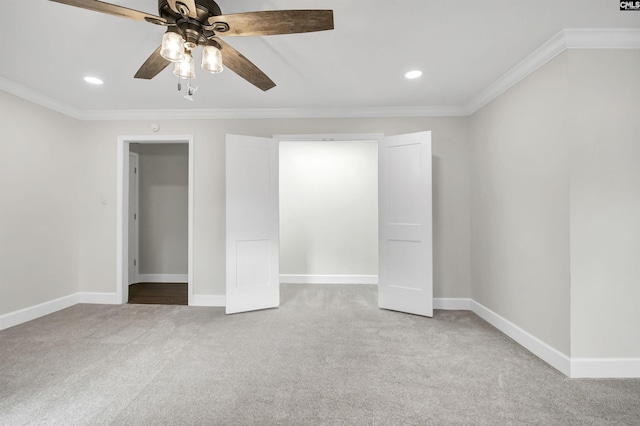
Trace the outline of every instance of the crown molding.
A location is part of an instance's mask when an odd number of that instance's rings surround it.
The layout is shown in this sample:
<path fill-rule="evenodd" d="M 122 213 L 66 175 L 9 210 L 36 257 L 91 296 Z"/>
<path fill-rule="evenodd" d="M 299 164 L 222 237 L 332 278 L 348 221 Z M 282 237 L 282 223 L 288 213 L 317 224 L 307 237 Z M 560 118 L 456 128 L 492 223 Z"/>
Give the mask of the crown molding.
<path fill-rule="evenodd" d="M 473 114 L 555 57 L 568 49 L 640 49 L 640 28 L 614 29 L 601 28 L 599 29 L 565 29 L 557 33 L 546 42 L 465 104 L 460 106 L 416 106 L 353 108 L 319 108 L 315 109 L 281 108 L 249 109 L 195 109 L 173 110 L 81 110 L 11 81 L 0 77 L 0 89 L 11 94 L 79 120 L 145 120 L 174 119 L 178 120 L 191 119 L 284 119 L 307 118 L 367 118 L 468 116 Z"/>
<path fill-rule="evenodd" d="M 125 120 L 156 120 L 163 119 L 167 120 L 204 119 L 281 119 L 304 118 L 357 118 L 448 116 L 466 116 L 465 110 L 457 106 L 380 107 L 376 108 L 320 108 L 316 109 L 294 108 L 236 109 L 198 109 L 166 110 L 81 110 L 47 96 L 37 91 L 0 77 L 0 89 L 11 94 L 49 109 L 79 120 L 92 121 Z"/>
<path fill-rule="evenodd" d="M 463 107 L 467 116 L 471 115 L 525 78 L 539 68 L 560 54 L 568 49 L 635 49 L 640 48 L 640 29 L 564 29 L 553 36 L 546 42 L 472 99 Z"/>
<path fill-rule="evenodd" d="M 83 120 L 146 120 L 151 119 L 156 120 L 163 119 L 168 120 L 175 119 L 179 120 L 190 119 L 273 119 L 320 118 L 409 117 L 440 116 L 463 116 L 467 114 L 463 108 L 455 106 L 424 106 L 420 107 L 392 107 L 370 108 L 323 108 L 313 109 L 299 108 L 228 109 L 158 110 L 93 110 L 81 111 L 76 118 Z"/>
<path fill-rule="evenodd" d="M 26 87 L 1 77 L 0 78 L 0 90 L 2 90 L 13 95 L 49 109 L 63 114 L 73 118 L 80 119 L 82 111 L 69 105 L 47 96 L 35 90 Z"/>

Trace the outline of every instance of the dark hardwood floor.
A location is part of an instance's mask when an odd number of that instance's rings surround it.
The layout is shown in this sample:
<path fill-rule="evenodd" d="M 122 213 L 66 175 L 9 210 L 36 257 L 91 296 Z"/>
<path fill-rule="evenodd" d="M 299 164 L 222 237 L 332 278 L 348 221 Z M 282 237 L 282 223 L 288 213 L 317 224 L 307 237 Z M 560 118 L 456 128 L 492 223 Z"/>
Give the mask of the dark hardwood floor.
<path fill-rule="evenodd" d="M 137 283 L 129 286 L 129 304 L 152 304 L 175 305 L 188 305 L 188 287 L 187 283 Z"/>

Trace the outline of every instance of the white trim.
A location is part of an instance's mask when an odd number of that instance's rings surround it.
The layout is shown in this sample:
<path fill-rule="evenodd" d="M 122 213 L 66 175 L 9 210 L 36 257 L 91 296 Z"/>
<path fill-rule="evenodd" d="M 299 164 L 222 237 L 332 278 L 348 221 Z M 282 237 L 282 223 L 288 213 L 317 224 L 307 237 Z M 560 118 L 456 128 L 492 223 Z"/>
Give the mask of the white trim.
<path fill-rule="evenodd" d="M 571 378 L 640 378 L 640 358 L 573 358 L 571 361 Z"/>
<path fill-rule="evenodd" d="M 38 318 L 50 314 L 77 304 L 79 299 L 76 293 L 75 294 L 62 297 L 33 306 L 29 307 L 5 314 L 0 317 L 0 331 Z"/>
<path fill-rule="evenodd" d="M 433 308 L 439 310 L 471 310 L 472 299 L 468 298 L 433 298 Z"/>
<path fill-rule="evenodd" d="M 144 110 L 91 110 L 79 112 L 73 117 L 82 120 L 146 120 L 197 119 L 281 119 L 304 118 L 349 118 L 392 117 L 439 117 L 462 116 L 466 115 L 465 108 L 458 106 L 401 106 L 399 107 L 343 108 L 325 108 L 307 109 L 285 108 L 268 108 L 260 109 L 256 108 L 236 109 Z"/>
<path fill-rule="evenodd" d="M 570 378 L 640 378 L 640 358 L 571 358 L 557 350 L 498 314 L 472 299 L 462 299 L 434 298 L 434 309 L 447 309 L 464 310 L 465 306 L 490 324 L 538 357 Z"/>
<path fill-rule="evenodd" d="M 116 293 L 92 292 L 80 292 L 75 295 L 79 298 L 77 303 L 88 304 L 104 304 L 113 305 L 120 304 L 119 298 L 118 298 Z"/>
<path fill-rule="evenodd" d="M 124 290 L 124 283 L 128 283 L 128 272 L 126 267 L 128 256 L 128 220 L 126 220 L 125 201 L 128 205 L 128 185 L 125 184 L 125 171 L 128 171 L 129 154 L 128 156 L 129 145 L 123 138 L 118 137 L 117 145 L 116 196 L 116 294 L 120 303 L 127 303 L 128 299 L 128 294 Z"/>
<path fill-rule="evenodd" d="M 640 30 L 636 29 L 564 29 L 556 34 L 541 46 L 512 68 L 464 105 L 465 115 L 471 115 L 525 78 L 539 68 L 561 53 L 568 49 L 619 49 L 640 48 Z"/>
<path fill-rule="evenodd" d="M 13 95 L 54 111 L 58 112 L 73 118 L 80 119 L 81 111 L 69 105 L 41 93 L 35 90 L 26 87 L 1 77 L 0 78 L 0 90 L 2 90 Z"/>
<path fill-rule="evenodd" d="M 128 221 L 124 220 L 128 206 L 128 183 L 125 178 L 125 173 L 128 174 L 129 148 L 129 143 L 151 143 L 155 144 L 170 143 L 187 143 L 189 152 L 188 191 L 188 280 L 188 303 L 191 304 L 194 286 L 193 264 L 194 230 L 193 226 L 194 216 L 194 165 L 195 161 L 194 150 L 194 135 L 131 135 L 117 137 L 117 164 L 116 233 L 116 294 L 120 303 L 126 303 L 128 299 L 128 272 L 124 266 L 128 257 Z"/>
<path fill-rule="evenodd" d="M 75 305 L 79 303 L 100 304 L 119 304 L 119 299 L 115 293 L 104 293 L 80 292 L 52 300 L 12 312 L 0 316 L 0 331 L 50 314 L 51 314 Z"/>
<path fill-rule="evenodd" d="M 217 307 L 226 307 L 226 296 L 222 295 L 196 295 L 192 295 L 189 305 L 192 306 Z"/>
<path fill-rule="evenodd" d="M 370 284 L 374 285 L 378 284 L 378 275 L 336 275 L 302 274 L 280 274 L 280 283 L 287 284 Z"/>
<path fill-rule="evenodd" d="M 385 135 L 381 133 L 355 133 L 351 134 L 347 133 L 348 134 L 277 134 L 272 137 L 280 142 L 286 141 L 289 142 L 307 142 L 328 141 L 351 142 L 365 142 L 369 141 L 374 142 L 379 142 Z"/>
<path fill-rule="evenodd" d="M 471 304 L 472 311 L 493 326 L 541 359 L 564 374 L 570 377 L 571 369 L 571 365 L 569 357 L 498 314 L 477 302 L 472 299 Z"/>
<path fill-rule="evenodd" d="M 542 341 L 474 300 L 466 298 L 434 298 L 434 308 L 452 310 L 470 310 L 528 350 L 570 378 L 640 378 L 640 358 L 575 358 L 571 359 Z M 5 314 L 0 316 L 0 331 L 62 310 L 80 303 L 91 304 L 120 304 L 120 299 L 117 293 L 80 292 Z M 226 306 L 226 297 L 222 295 L 190 295 L 189 306 L 222 307 Z"/>
<path fill-rule="evenodd" d="M 471 115 L 525 78 L 539 68 L 558 55 L 566 50 L 564 30 L 555 35 L 541 46 L 512 68 L 486 88 L 468 102 L 465 107 L 468 115 Z"/>
<path fill-rule="evenodd" d="M 188 274 L 138 274 L 138 281 L 136 282 L 143 283 L 188 283 Z"/>
<path fill-rule="evenodd" d="M 134 211 L 136 212 L 136 219 L 132 222 L 135 228 L 133 234 L 135 240 L 134 249 L 135 253 L 134 254 L 133 279 L 128 276 L 127 281 L 130 284 L 139 282 L 138 278 L 139 274 L 139 194 L 139 174 L 134 172 L 135 176 L 134 183 L 131 186 L 131 176 L 129 180 L 130 181 L 130 190 L 133 185 L 135 192 L 134 202 L 135 201 Z M 134 169 L 139 169 L 139 154 L 129 150 L 129 159 L 135 158 L 135 165 Z M 129 265 L 131 254 L 129 254 L 129 258 L 127 260 L 127 265 Z M 129 164 L 129 169 L 130 171 L 131 164 Z M 128 236 L 130 239 L 131 235 Z"/>
<path fill-rule="evenodd" d="M 195 147 L 194 138 L 192 135 L 188 137 L 188 217 L 188 257 L 187 272 L 188 294 L 188 304 L 191 304 L 194 292 L 194 233 L 194 202 L 195 170 Z"/>

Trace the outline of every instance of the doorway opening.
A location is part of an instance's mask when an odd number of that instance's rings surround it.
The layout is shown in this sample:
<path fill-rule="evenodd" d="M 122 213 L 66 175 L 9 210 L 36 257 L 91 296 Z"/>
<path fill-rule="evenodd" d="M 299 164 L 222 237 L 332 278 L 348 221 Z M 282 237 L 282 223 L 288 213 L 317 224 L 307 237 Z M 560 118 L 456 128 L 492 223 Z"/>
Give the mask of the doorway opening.
<path fill-rule="evenodd" d="M 280 303 L 279 246 L 279 145 L 282 141 L 325 140 L 378 140 L 378 272 L 378 307 L 385 309 L 426 316 L 433 316 L 432 247 L 432 203 L 431 132 L 424 132 L 383 137 L 288 137 L 276 136 L 269 138 L 227 134 L 226 142 L 226 313 L 230 314 L 277 307 Z"/>
<path fill-rule="evenodd" d="M 378 266 L 378 140 L 294 141 L 280 141 L 279 148 L 280 276 L 280 284 L 377 284 Z"/>
<path fill-rule="evenodd" d="M 147 144 L 131 143 L 129 174 L 130 179 L 129 208 L 129 304 L 155 304 L 188 305 L 188 286 L 187 282 L 188 254 L 188 144 L 157 143 Z"/>
<path fill-rule="evenodd" d="M 116 293 L 121 303 L 189 304 L 193 294 L 193 147 L 193 136 L 120 136 L 118 140 L 118 172 L 117 265 Z M 130 163 L 137 162 L 137 167 Z"/>

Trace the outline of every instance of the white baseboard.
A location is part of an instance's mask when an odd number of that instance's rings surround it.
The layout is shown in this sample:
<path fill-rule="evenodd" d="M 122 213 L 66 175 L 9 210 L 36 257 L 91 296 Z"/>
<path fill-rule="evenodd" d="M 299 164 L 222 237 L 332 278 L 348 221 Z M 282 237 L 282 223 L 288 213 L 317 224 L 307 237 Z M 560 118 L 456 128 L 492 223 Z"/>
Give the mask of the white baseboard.
<path fill-rule="evenodd" d="M 433 308 L 440 310 L 471 310 L 471 304 L 472 300 L 468 298 L 433 298 Z"/>
<path fill-rule="evenodd" d="M 570 378 L 640 378 L 640 358 L 570 358 L 488 308 L 471 299 L 465 298 L 434 298 L 434 308 L 446 310 L 470 310 L 538 357 Z M 11 312 L 0 316 L 0 331 L 81 303 L 106 304 L 119 304 L 115 293 L 79 292 L 30 307 Z M 191 295 L 189 306 L 226 307 L 226 297 L 223 295 Z"/>
<path fill-rule="evenodd" d="M 472 311 L 493 326 L 511 338 L 519 344 L 567 376 L 571 377 L 571 361 L 569 357 L 544 342 L 496 313 L 477 302 L 472 300 L 471 305 Z"/>
<path fill-rule="evenodd" d="M 224 307 L 226 306 L 226 296 L 222 295 L 191 295 L 189 302 L 189 306 L 193 306 Z"/>
<path fill-rule="evenodd" d="M 0 330 L 15 326 L 38 318 L 50 314 L 77 304 L 79 298 L 76 293 L 33 306 L 16 311 L 0 316 Z"/>
<path fill-rule="evenodd" d="M 571 361 L 571 378 L 640 378 L 640 358 L 573 358 Z"/>
<path fill-rule="evenodd" d="M 570 358 L 496 313 L 475 301 L 470 299 L 471 310 L 486 321 L 538 357 L 570 378 L 640 378 L 640 358 Z"/>
<path fill-rule="evenodd" d="M 79 292 L 16 311 L 0 316 L 0 330 L 15 326 L 61 310 L 70 307 L 79 303 L 96 304 L 120 304 L 116 297 L 116 293 Z"/>
<path fill-rule="evenodd" d="M 117 304 L 121 304 L 117 297 L 117 293 L 110 293 L 88 292 L 75 293 L 78 297 L 78 303 L 93 304 L 110 304 L 114 305 Z"/>
<path fill-rule="evenodd" d="M 378 284 L 378 275 L 317 275 L 295 274 L 280 274 L 280 283 L 287 284 L 374 284 Z"/>
<path fill-rule="evenodd" d="M 138 274 L 137 281 L 143 283 L 188 283 L 188 274 Z"/>

